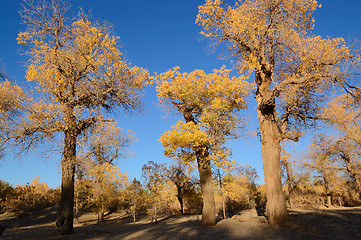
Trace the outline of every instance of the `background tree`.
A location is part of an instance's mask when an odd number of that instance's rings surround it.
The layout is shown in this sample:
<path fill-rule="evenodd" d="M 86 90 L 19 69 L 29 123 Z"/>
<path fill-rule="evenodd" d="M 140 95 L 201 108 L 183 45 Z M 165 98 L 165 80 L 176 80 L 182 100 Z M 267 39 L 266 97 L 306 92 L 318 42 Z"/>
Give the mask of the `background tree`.
<path fill-rule="evenodd" d="M 284 177 L 285 185 L 285 192 L 287 200 L 288 200 L 289 206 L 291 209 L 295 207 L 294 202 L 294 196 L 296 191 L 297 191 L 301 184 L 304 179 L 303 180 L 304 175 L 302 173 L 298 172 L 300 170 L 296 164 L 297 164 L 297 160 L 283 147 L 282 146 L 281 157 L 281 168 L 282 172 L 281 172 L 283 179 Z"/>
<path fill-rule="evenodd" d="M 89 195 L 86 196 L 88 199 L 89 204 L 93 205 L 97 209 L 98 215 L 98 222 L 103 221 L 104 213 L 105 209 L 110 210 L 114 202 L 117 203 L 120 196 L 120 192 L 124 190 L 127 177 L 126 175 L 120 172 L 120 168 L 112 165 L 106 162 L 100 164 L 88 162 L 87 170 L 85 176 L 87 176 L 80 180 L 85 183 L 80 185 L 86 185 L 89 189 Z"/>
<path fill-rule="evenodd" d="M 134 178 L 132 182 L 127 184 L 127 185 L 126 189 L 122 192 L 122 202 L 123 208 L 124 208 L 128 211 L 130 211 L 134 224 L 136 221 L 136 219 L 140 212 L 146 212 L 147 208 L 148 208 L 149 200 L 148 194 L 139 181 Z"/>
<path fill-rule="evenodd" d="M 8 196 L 12 195 L 14 189 L 9 183 L 2 180 L 0 180 L 0 213 L 4 213 L 6 208 L 6 201 Z"/>
<path fill-rule="evenodd" d="M 11 84 L 5 77 L 1 72 L 0 74 L 0 78 L 3 78 L 0 83 L 0 159 L 4 156 L 5 145 L 9 143 L 11 139 L 10 136 L 11 128 L 14 124 L 13 123 L 21 114 L 21 112 L 25 106 L 25 95 L 21 88 L 15 84 Z"/>
<path fill-rule="evenodd" d="M 140 91 L 144 86 L 144 81 L 148 75 L 147 71 L 138 67 L 131 67 L 124 59 L 117 46 L 117 38 L 111 35 L 108 27 L 95 23 L 91 23 L 89 18 L 81 12 L 73 19 L 67 18 L 68 5 L 61 1 L 39 1 L 34 3 L 30 1 L 25 1 L 21 17 L 28 28 L 23 32 L 19 32 L 18 43 L 27 46 L 26 54 L 30 56 L 26 76 L 27 80 L 37 84 L 40 96 L 18 125 L 19 130 L 15 131 L 17 141 L 26 145 L 32 144 L 39 140 L 59 136 L 63 139 L 62 159 L 61 163 L 62 169 L 61 201 L 58 217 L 56 221 L 56 231 L 61 234 L 68 234 L 73 232 L 73 216 L 74 182 L 77 143 L 87 131 L 94 127 L 95 123 L 113 121 L 104 115 L 117 107 L 121 107 L 129 112 L 140 108 Z"/>
<path fill-rule="evenodd" d="M 350 58 L 351 54 L 342 38 L 324 39 L 319 36 L 309 36 L 310 31 L 313 27 L 314 21 L 311 13 L 318 7 L 317 0 L 293 0 L 287 1 L 277 0 L 273 1 L 261 0 L 237 0 L 234 6 L 225 6 L 221 0 L 207 0 L 205 4 L 199 7 L 199 11 L 196 22 L 203 27 L 202 35 L 214 39 L 216 43 L 225 43 L 229 50 L 231 56 L 235 58 L 241 73 L 249 74 L 254 72 L 257 89 L 255 95 L 257 106 L 267 198 L 267 213 L 270 224 L 281 224 L 289 219 L 282 187 L 280 171 L 280 161 L 281 141 L 285 139 L 297 140 L 302 134 L 302 130 L 312 125 L 324 96 L 325 89 L 333 85 L 341 85 L 350 92 L 353 92 L 346 83 L 347 77 L 350 77 L 350 72 L 343 73 L 339 65 Z"/>
<path fill-rule="evenodd" d="M 6 197 L 5 201 L 6 211 L 15 213 L 18 218 L 21 218 L 23 215 L 32 213 L 41 209 L 54 205 L 55 202 L 57 202 L 57 191 L 53 189 L 49 188 L 46 182 L 39 182 L 39 177 L 36 177 L 30 184 L 18 185 L 12 189 L 12 191 Z"/>
<path fill-rule="evenodd" d="M 326 197 L 327 205 L 329 208 L 332 207 L 332 190 L 336 187 L 337 181 L 337 172 L 335 168 L 337 167 L 337 163 L 339 159 L 335 157 L 332 151 L 331 144 L 332 144 L 330 140 L 326 138 L 326 137 L 323 133 L 316 138 L 314 140 L 310 145 L 309 150 L 309 161 L 305 165 L 312 169 L 318 173 L 317 175 L 320 179 L 322 181 Z"/>
<path fill-rule="evenodd" d="M 182 165 L 180 161 L 177 161 L 177 163 L 171 165 L 166 168 L 167 176 L 167 177 L 170 181 L 174 183 L 177 189 L 177 198 L 180 205 L 180 212 L 182 216 L 184 213 L 184 211 L 185 197 L 187 193 L 191 192 L 194 187 L 194 182 L 191 177 L 191 173 L 193 170 L 192 164 L 191 163 L 187 164 L 183 164 Z"/>
<path fill-rule="evenodd" d="M 180 73 L 177 68 L 156 76 L 159 79 L 157 89 L 159 101 L 164 102 L 172 106 L 176 107 L 177 111 L 183 115 L 184 121 L 180 121 L 162 136 L 160 140 L 165 148 L 165 154 L 170 157 L 182 159 L 187 162 L 197 159 L 200 182 L 203 198 L 202 225 L 215 225 L 215 211 L 214 190 L 211 166 L 211 160 L 216 161 L 220 159 L 226 159 L 224 156 L 228 154 L 228 150 L 224 146 L 227 137 L 235 137 L 235 131 L 239 125 L 240 119 L 236 112 L 247 107 L 243 98 L 248 94 L 250 86 L 244 81 L 242 77 L 229 77 L 230 71 L 222 67 L 221 69 L 212 71 L 214 73 L 206 74 L 203 70 L 198 70 L 188 73 Z M 223 161 L 215 163 L 220 165 L 229 163 Z"/>
<path fill-rule="evenodd" d="M 334 127 L 339 130 L 339 131 L 346 141 L 354 141 L 357 145 L 361 146 L 361 127 L 360 129 L 361 114 L 360 103 L 354 98 L 345 94 L 340 96 L 339 96 L 334 99 L 329 103 L 328 103 L 326 107 L 322 113 L 322 117 L 326 122 L 330 124 Z"/>
<path fill-rule="evenodd" d="M 142 170 L 142 176 L 144 180 L 145 184 L 145 185 L 150 193 L 150 194 L 152 201 L 153 207 L 151 217 L 152 215 L 152 220 L 151 220 L 153 223 L 153 218 L 156 223 L 157 223 L 158 209 L 159 211 L 158 207 L 162 197 L 161 193 L 164 187 L 165 181 L 165 167 L 163 164 L 159 164 L 152 161 L 148 161 L 148 163 L 143 165 Z"/>
<path fill-rule="evenodd" d="M 120 172 L 119 167 L 113 165 L 115 161 L 124 156 L 125 148 L 129 147 L 134 140 L 134 136 L 128 130 L 127 134 L 123 133 L 122 129 L 119 129 L 115 123 L 97 123 L 94 128 L 86 136 L 80 146 L 80 153 L 78 157 L 76 173 L 77 173 L 77 181 L 80 181 L 77 194 L 77 199 L 82 198 L 79 193 L 87 194 L 83 191 L 85 186 L 89 189 L 87 198 L 91 200 L 87 202 L 91 205 L 95 205 L 98 211 L 98 221 L 103 221 L 103 217 L 105 208 L 111 208 L 112 201 L 117 202 L 116 200 L 119 196 L 120 190 L 124 189 L 126 180 L 126 176 Z"/>
<path fill-rule="evenodd" d="M 223 186 L 224 194 L 226 199 L 226 203 L 228 211 L 234 213 L 244 209 L 249 209 L 258 207 L 260 206 L 256 206 L 256 199 L 259 191 L 256 183 L 255 182 L 258 177 L 256 170 L 247 165 L 236 165 L 234 169 L 229 173 L 224 176 Z"/>
<path fill-rule="evenodd" d="M 221 199 L 222 209 L 222 216 L 224 220 L 226 217 L 226 207 L 225 196 L 223 187 L 224 183 L 224 177 L 226 173 L 221 167 L 216 167 L 215 171 L 214 169 L 214 174 L 215 180 L 219 188 L 219 194 Z"/>

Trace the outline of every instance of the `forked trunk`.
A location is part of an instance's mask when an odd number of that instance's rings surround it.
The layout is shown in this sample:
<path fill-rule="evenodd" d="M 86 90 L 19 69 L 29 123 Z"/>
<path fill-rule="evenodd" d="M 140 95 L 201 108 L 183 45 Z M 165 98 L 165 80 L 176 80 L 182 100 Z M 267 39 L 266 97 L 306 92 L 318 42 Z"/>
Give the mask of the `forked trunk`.
<path fill-rule="evenodd" d="M 201 190 L 203 197 L 202 221 L 202 226 L 211 226 L 215 225 L 215 218 L 216 216 L 215 207 L 214 190 L 212 174 L 210 161 L 205 158 L 199 158 L 200 154 L 197 153 L 198 171 L 199 169 L 200 182 Z"/>
<path fill-rule="evenodd" d="M 56 232 L 59 234 L 69 234 L 73 233 L 73 217 L 74 195 L 74 179 L 75 171 L 76 149 L 76 135 L 66 130 L 64 140 L 64 151 L 62 163 L 62 173 L 61 196 L 60 208 L 56 223 Z"/>
<path fill-rule="evenodd" d="M 286 203 L 282 187 L 281 177 L 280 154 L 281 149 L 280 142 L 281 141 L 280 134 L 275 116 L 275 105 L 274 100 L 270 102 L 264 102 L 263 96 L 267 96 L 266 92 L 261 95 L 259 91 L 256 98 L 258 104 L 257 113 L 258 111 L 259 125 L 261 136 L 261 142 L 263 165 L 265 181 L 267 204 L 266 209 L 269 223 L 273 225 L 278 225 L 287 222 L 289 219 Z"/>

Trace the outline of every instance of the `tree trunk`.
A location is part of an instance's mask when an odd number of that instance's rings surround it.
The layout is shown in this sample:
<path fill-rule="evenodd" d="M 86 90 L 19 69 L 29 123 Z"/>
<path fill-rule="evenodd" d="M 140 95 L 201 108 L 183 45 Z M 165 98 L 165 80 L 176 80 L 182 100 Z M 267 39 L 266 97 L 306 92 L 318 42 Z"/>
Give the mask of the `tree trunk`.
<path fill-rule="evenodd" d="M 260 132 L 261 136 L 261 143 L 264 173 L 266 190 L 267 206 L 266 205 L 268 220 L 271 225 L 278 225 L 289 221 L 289 217 L 282 187 L 281 177 L 280 154 L 281 147 L 280 144 L 281 139 L 275 115 L 275 102 L 274 98 L 270 100 L 268 95 L 269 93 L 268 87 L 261 85 L 258 90 L 256 95 L 256 99 L 258 106 L 257 110 L 258 114 Z M 258 76 L 260 79 L 262 76 Z"/>
<path fill-rule="evenodd" d="M 322 171 L 323 178 L 325 185 L 325 190 L 327 202 L 327 207 L 330 208 L 332 207 L 331 192 L 329 183 L 328 178 L 328 177 L 325 166 L 323 166 Z"/>
<path fill-rule="evenodd" d="M 76 152 L 77 132 L 76 119 L 74 113 L 73 107 L 68 107 L 64 113 L 66 121 L 66 129 L 64 132 L 64 147 L 62 163 L 62 176 L 61 193 L 61 197 L 60 208 L 58 216 L 56 220 L 56 232 L 59 234 L 69 234 L 73 233 L 73 218 L 74 196 L 74 180 L 75 174 Z"/>
<path fill-rule="evenodd" d="M 215 209 L 214 190 L 212 174 L 210 161 L 208 160 L 204 157 L 200 158 L 199 156 L 205 154 L 199 154 L 198 150 L 197 157 L 198 167 L 200 179 L 201 190 L 203 197 L 202 221 L 202 226 L 211 226 L 215 225 L 215 220 L 216 214 Z"/>
<path fill-rule="evenodd" d="M 77 223 L 79 223 L 79 201 L 78 199 L 79 195 L 77 190 L 75 200 L 75 218 Z"/>
<path fill-rule="evenodd" d="M 157 223 L 157 203 L 155 203 L 154 209 L 155 223 Z"/>
<path fill-rule="evenodd" d="M 225 203 L 223 191 L 222 177 L 220 172 L 220 168 L 218 167 L 217 169 L 218 179 L 220 190 L 220 192 L 222 200 L 222 214 L 224 220 L 226 217 Z"/>
<path fill-rule="evenodd" d="M 327 195 L 327 202 L 328 208 L 332 208 L 331 194 L 329 192 Z"/>
<path fill-rule="evenodd" d="M 74 195 L 74 178 L 75 172 L 76 150 L 76 135 L 66 131 L 64 141 L 64 154 L 62 162 L 62 173 L 61 196 L 60 208 L 56 223 L 56 232 L 59 234 L 69 234 L 73 233 L 73 217 Z"/>
<path fill-rule="evenodd" d="M 184 215 L 184 206 L 183 199 L 182 188 L 179 186 L 177 186 L 177 190 L 178 194 L 177 193 L 177 198 L 180 204 L 180 209 L 181 215 Z"/>
<path fill-rule="evenodd" d="M 102 203 L 98 210 L 98 223 L 101 222 L 103 222 L 104 218 L 104 216 L 103 203 Z"/>
<path fill-rule="evenodd" d="M 222 207 L 223 219 L 227 218 L 226 217 L 226 213 L 225 202 L 223 195 L 223 192 L 222 195 Z"/>
<path fill-rule="evenodd" d="M 216 215 L 214 194 L 213 177 L 212 179 L 211 162 L 207 159 L 209 156 L 208 146 L 205 146 L 205 149 L 195 149 L 197 161 L 200 179 L 201 190 L 203 198 L 202 221 L 202 226 L 211 226 L 215 225 L 215 219 Z M 197 124 L 192 114 L 192 109 L 183 108 L 179 106 L 176 106 L 183 112 L 183 116 L 187 123 L 190 122 Z"/>

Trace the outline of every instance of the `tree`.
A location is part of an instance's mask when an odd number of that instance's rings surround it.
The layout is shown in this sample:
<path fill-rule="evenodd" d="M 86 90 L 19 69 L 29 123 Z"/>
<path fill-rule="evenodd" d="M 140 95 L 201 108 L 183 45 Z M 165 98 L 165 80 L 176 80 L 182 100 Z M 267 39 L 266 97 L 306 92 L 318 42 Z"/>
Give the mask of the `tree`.
<path fill-rule="evenodd" d="M 282 147 L 281 156 L 281 173 L 284 180 L 285 190 L 285 194 L 289 204 L 289 208 L 294 208 L 298 206 L 302 206 L 302 201 L 303 196 L 307 195 L 307 191 L 312 192 L 311 187 L 307 184 L 310 184 L 310 171 L 305 166 L 303 161 L 290 154 L 283 145 Z M 309 200 L 311 203 L 313 199 L 309 198 Z"/>
<path fill-rule="evenodd" d="M 136 180 L 136 178 L 134 178 L 132 182 L 127 185 L 126 189 L 122 193 L 123 202 L 127 210 L 130 210 L 133 220 L 134 224 L 136 221 L 136 215 L 143 210 L 144 212 L 147 207 L 148 201 L 147 202 L 148 196 L 146 192 L 146 191 L 141 185 L 140 181 Z"/>
<path fill-rule="evenodd" d="M 307 166 L 317 172 L 318 176 L 321 180 L 323 184 L 327 200 L 327 205 L 329 208 L 332 207 L 332 189 L 336 187 L 337 178 L 338 178 L 337 174 L 338 158 L 334 154 L 332 147 L 332 143 L 323 133 L 314 139 L 313 143 L 310 144 L 309 151 L 309 155 L 310 161 L 306 163 L 306 167 Z"/>
<path fill-rule="evenodd" d="M 2 180 L 0 180 L 0 213 L 4 213 L 6 208 L 6 201 L 9 196 L 11 196 L 14 190 L 14 189 L 9 183 Z"/>
<path fill-rule="evenodd" d="M 126 135 L 121 129 L 119 129 L 115 123 L 97 123 L 94 128 L 87 135 L 79 148 L 81 153 L 77 157 L 77 167 L 76 171 L 77 177 L 77 181 L 80 181 L 80 186 L 79 191 L 83 191 L 82 186 L 87 186 L 90 190 L 88 198 L 92 204 L 96 206 L 98 210 L 98 221 L 103 221 L 103 217 L 105 208 L 110 206 L 112 200 L 116 199 L 120 192 L 125 186 L 126 176 L 120 172 L 119 167 L 113 165 L 116 160 L 124 156 L 125 148 L 130 146 L 130 144 L 134 141 L 134 137 L 129 130 Z"/>
<path fill-rule="evenodd" d="M 168 179 L 174 183 L 177 189 L 177 198 L 179 202 L 180 206 L 180 212 L 182 216 L 184 213 L 184 201 L 186 194 L 192 190 L 194 186 L 194 181 L 192 181 L 190 174 L 193 170 L 192 165 L 190 164 L 181 164 L 178 160 L 177 163 L 173 164 L 166 168 L 167 176 Z"/>
<path fill-rule="evenodd" d="M 358 194 L 361 194 L 361 171 L 360 156 L 361 140 L 360 136 L 361 132 L 360 123 L 361 110 L 359 101 L 353 97 L 344 94 L 337 97 L 327 104 L 322 113 L 322 117 L 326 122 L 339 131 L 340 137 L 333 143 L 333 151 L 340 156 L 344 163 L 343 166 L 338 167 L 341 170 L 346 170 L 349 175 Z"/>
<path fill-rule="evenodd" d="M 360 125 L 361 121 L 361 112 L 360 103 L 353 98 L 346 94 L 342 94 L 344 95 L 339 96 L 329 103 L 328 104 L 322 113 L 322 116 L 325 121 L 338 129 L 347 141 L 348 140 L 353 141 L 361 147 L 361 129 Z"/>
<path fill-rule="evenodd" d="M 224 194 L 227 200 L 227 205 L 229 209 L 233 212 L 241 210 L 245 208 L 256 208 L 256 196 L 258 191 L 257 186 L 255 182 L 258 177 L 256 170 L 252 168 L 248 165 L 236 165 L 232 172 L 224 176 L 223 184 L 223 188 Z"/>
<path fill-rule="evenodd" d="M 163 164 L 159 164 L 152 161 L 148 161 L 148 163 L 143 165 L 142 170 L 143 171 L 142 176 L 145 182 L 145 185 L 150 193 L 150 195 L 152 199 L 153 206 L 152 213 L 152 221 L 155 220 L 155 223 L 157 223 L 157 218 L 158 208 L 161 198 L 161 192 L 165 183 L 165 167 Z"/>
<path fill-rule="evenodd" d="M 235 131 L 239 125 L 240 119 L 236 112 L 247 107 L 243 98 L 248 94 L 250 86 L 242 77 L 229 77 L 230 71 L 222 67 L 221 69 L 212 71 L 214 73 L 206 74 L 203 70 L 198 70 L 188 73 L 180 73 L 177 68 L 156 76 L 159 79 L 157 89 L 159 101 L 170 105 L 176 107 L 177 111 L 183 115 L 184 121 L 180 121 L 162 136 L 160 140 L 165 149 L 165 155 L 188 162 L 196 159 L 200 178 L 200 182 L 203 198 L 202 225 L 215 225 L 215 211 L 214 190 L 211 166 L 212 160 L 220 166 L 230 162 L 216 160 L 223 159 L 230 152 L 224 146 L 225 142 L 227 138 L 236 136 Z"/>
<path fill-rule="evenodd" d="M 62 158 L 61 162 L 62 170 L 61 200 L 59 214 L 56 223 L 56 231 L 61 234 L 68 234 L 73 232 L 73 214 L 74 182 L 77 142 L 99 122 L 112 122 L 112 119 L 106 118 L 106 113 L 110 112 L 119 107 L 131 112 L 140 109 L 140 90 L 145 86 L 144 81 L 148 75 L 147 71 L 138 67 L 132 67 L 126 62 L 117 46 L 118 38 L 111 35 L 109 27 L 94 23 L 81 12 L 73 19 L 67 17 L 68 5 L 61 1 L 40 1 L 35 3 L 26 0 L 21 16 L 27 28 L 24 32 L 20 32 L 17 40 L 19 44 L 24 44 L 27 48 L 26 53 L 30 58 L 26 74 L 27 80 L 37 84 L 41 98 L 36 101 L 18 124 L 18 129 L 15 133 L 18 142 L 28 146 L 42 140 L 60 135 L 63 141 Z"/>
<path fill-rule="evenodd" d="M 339 65 L 352 58 L 350 49 L 346 47 L 343 38 L 324 39 L 319 36 L 308 36 L 315 23 L 311 13 L 318 7 L 317 0 L 291 0 L 287 1 L 279 0 L 270 1 L 266 0 L 237 0 L 235 6 L 225 6 L 221 0 L 207 0 L 205 4 L 199 7 L 199 11 L 196 22 L 203 27 L 202 35 L 214 39 L 216 43 L 225 43 L 238 65 L 240 72 L 248 75 L 254 72 L 254 79 L 257 89 L 255 93 L 259 123 L 267 200 L 267 215 L 270 224 L 281 224 L 289 220 L 286 204 L 282 189 L 280 170 L 280 162 L 281 140 L 288 139 L 297 141 L 302 134 L 302 130 L 313 125 L 319 111 L 319 105 L 324 99 L 324 90 L 333 85 L 340 85 L 350 92 L 353 90 L 346 84 L 350 75 L 343 72 Z"/>
<path fill-rule="evenodd" d="M 81 179 L 90 189 L 90 193 L 87 197 L 89 202 L 96 207 L 98 214 L 98 222 L 103 222 L 104 213 L 105 209 L 110 207 L 113 200 L 119 198 L 120 192 L 125 188 L 125 184 L 127 179 L 126 175 L 120 172 L 120 168 L 109 163 L 105 162 L 100 164 L 88 162 L 86 177 Z"/>
<path fill-rule="evenodd" d="M 17 117 L 19 117 L 20 113 L 24 106 L 25 95 L 21 88 L 15 84 L 11 84 L 0 72 L 0 78 L 4 77 L 4 81 L 0 81 L 0 158 L 4 157 L 3 152 L 4 148 L 5 150 L 5 145 L 11 140 L 9 136 L 10 131 L 13 121 L 15 121 Z"/>
<path fill-rule="evenodd" d="M 120 129 L 115 122 L 101 122 L 94 125 L 94 128 L 90 130 L 80 143 L 80 153 L 78 157 L 78 168 L 80 172 L 82 168 L 82 164 L 86 164 L 86 162 L 90 160 L 94 163 L 100 164 L 105 163 L 114 164 L 118 159 L 126 157 L 126 148 L 130 147 L 131 143 L 135 142 L 135 136 L 129 129 L 125 134 L 123 130 L 124 129 Z"/>

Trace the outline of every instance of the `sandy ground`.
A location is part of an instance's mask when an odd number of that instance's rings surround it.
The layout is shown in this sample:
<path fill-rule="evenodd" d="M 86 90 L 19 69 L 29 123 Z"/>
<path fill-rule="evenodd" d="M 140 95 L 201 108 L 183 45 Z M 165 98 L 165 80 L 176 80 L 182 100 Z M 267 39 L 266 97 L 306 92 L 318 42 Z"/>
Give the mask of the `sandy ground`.
<path fill-rule="evenodd" d="M 66 236 L 56 236 L 54 233 L 54 220 L 56 216 L 56 209 L 52 208 L 46 209 L 34 214 L 18 219 L 10 214 L 4 214 L 0 215 L 0 226 L 7 226 L 0 239 L 84 239 L 102 240 L 105 239 L 122 239 L 126 240 L 137 239 L 145 240 L 158 239 L 205 239 L 209 240 L 216 239 L 278 239 L 276 240 L 292 239 L 361 239 L 361 207 L 356 207 L 352 208 L 317 209 L 309 210 L 290 210 L 290 215 L 291 221 L 288 225 L 279 227 L 271 227 L 266 223 L 262 223 L 251 219 L 244 222 L 238 220 L 234 217 L 223 220 L 219 220 L 215 226 L 209 227 L 200 227 L 200 216 L 182 216 L 174 215 L 162 217 L 158 223 L 150 223 L 149 219 L 145 219 L 141 220 L 136 223 L 129 223 L 129 218 L 122 218 L 120 214 L 111 214 L 105 217 L 105 223 L 97 224 L 95 215 L 91 214 L 82 215 L 79 219 L 79 223 L 74 224 L 74 234 Z"/>

